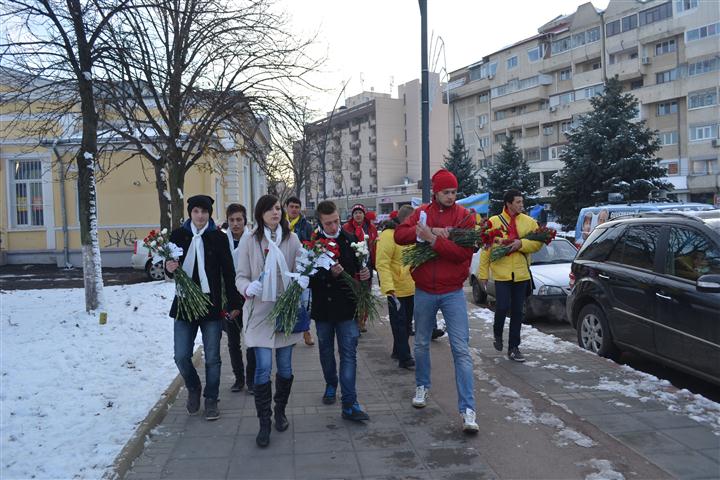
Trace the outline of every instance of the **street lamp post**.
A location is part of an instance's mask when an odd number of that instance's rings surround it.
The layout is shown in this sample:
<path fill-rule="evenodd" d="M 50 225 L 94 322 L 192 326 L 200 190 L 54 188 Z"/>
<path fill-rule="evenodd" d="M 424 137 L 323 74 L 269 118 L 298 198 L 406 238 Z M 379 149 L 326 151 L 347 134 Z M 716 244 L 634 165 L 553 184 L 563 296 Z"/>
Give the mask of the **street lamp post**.
<path fill-rule="evenodd" d="M 421 19 L 421 148 L 422 196 L 423 203 L 428 203 L 430 200 L 430 176 L 429 153 L 429 96 L 428 73 L 427 34 L 427 0 L 418 0 L 419 4 Z"/>

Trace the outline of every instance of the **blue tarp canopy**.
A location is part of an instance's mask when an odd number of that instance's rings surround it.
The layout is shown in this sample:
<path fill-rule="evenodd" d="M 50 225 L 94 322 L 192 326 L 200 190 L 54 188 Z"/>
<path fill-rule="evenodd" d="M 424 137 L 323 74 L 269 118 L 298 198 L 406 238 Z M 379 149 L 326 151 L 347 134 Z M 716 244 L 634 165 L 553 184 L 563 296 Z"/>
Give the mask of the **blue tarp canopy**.
<path fill-rule="evenodd" d="M 457 201 L 457 203 L 469 209 L 473 209 L 476 213 L 483 214 L 487 215 L 489 210 L 489 193 L 481 193 L 479 194 L 475 194 Z"/>

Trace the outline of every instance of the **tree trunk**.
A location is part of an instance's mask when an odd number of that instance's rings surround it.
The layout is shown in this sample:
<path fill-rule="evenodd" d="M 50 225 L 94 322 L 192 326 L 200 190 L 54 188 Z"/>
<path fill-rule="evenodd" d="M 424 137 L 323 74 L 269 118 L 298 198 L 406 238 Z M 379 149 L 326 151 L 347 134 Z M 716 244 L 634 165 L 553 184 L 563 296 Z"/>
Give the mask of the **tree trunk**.
<path fill-rule="evenodd" d="M 173 220 L 171 207 L 171 201 L 170 192 L 168 188 L 167 170 L 160 162 L 153 162 L 155 172 L 156 186 L 156 191 L 158 198 L 160 209 L 160 222 L 159 222 L 161 229 L 166 228 L 170 231 L 176 227 L 172 220 Z"/>
<path fill-rule="evenodd" d="M 174 167 L 170 169 L 169 182 L 169 187 L 171 200 L 170 205 L 173 225 L 175 228 L 181 226 L 182 222 L 187 216 L 185 209 L 184 190 L 184 184 L 185 172 L 184 168 L 177 163 L 170 162 Z"/>
<path fill-rule="evenodd" d="M 83 125 L 83 132 L 80 149 L 76 158 L 78 169 L 79 220 L 80 226 L 86 311 L 90 312 L 102 308 L 104 304 L 102 270 L 102 264 L 97 229 L 97 201 L 95 175 L 95 171 L 97 148 L 97 128 L 98 120 L 95 108 L 92 85 L 90 79 L 84 79 L 80 83 L 80 90 Z"/>

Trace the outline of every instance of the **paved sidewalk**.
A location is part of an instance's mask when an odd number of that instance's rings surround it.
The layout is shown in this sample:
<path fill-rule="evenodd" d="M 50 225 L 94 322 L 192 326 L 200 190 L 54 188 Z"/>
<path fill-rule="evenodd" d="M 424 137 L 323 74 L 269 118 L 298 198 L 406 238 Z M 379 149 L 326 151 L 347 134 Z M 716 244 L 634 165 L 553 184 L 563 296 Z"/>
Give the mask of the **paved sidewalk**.
<path fill-rule="evenodd" d="M 258 427 L 253 398 L 245 392 L 230 394 L 231 377 L 229 357 L 223 347 L 223 375 L 221 387 L 221 420 L 207 423 L 202 416 L 189 417 L 184 410 L 186 395 L 184 387 L 162 424 L 156 428 L 126 479 L 184 478 L 201 479 L 301 479 L 338 478 L 431 479 L 533 478 L 654 479 L 671 478 L 708 479 L 720 477 L 720 436 L 713 434 L 713 425 L 695 422 L 687 414 L 670 411 L 660 397 L 631 398 L 612 385 L 622 385 L 631 373 L 614 363 L 537 333 L 523 350 L 530 360 L 524 364 L 512 363 L 493 349 L 489 312 L 469 305 L 476 378 L 476 397 L 480 434 L 470 437 L 461 432 L 449 344 L 446 336 L 432 343 L 433 381 L 429 405 L 420 411 L 409 406 L 415 386 L 414 373 L 400 368 L 390 359 L 391 333 L 385 318 L 360 339 L 357 386 L 360 401 L 372 418 L 364 425 L 341 419 L 339 406 L 324 406 L 320 400 L 324 387 L 316 346 L 296 345 L 293 361 L 295 380 L 288 407 L 290 428 L 285 432 L 272 431 L 270 447 L 261 450 L 254 444 Z"/>

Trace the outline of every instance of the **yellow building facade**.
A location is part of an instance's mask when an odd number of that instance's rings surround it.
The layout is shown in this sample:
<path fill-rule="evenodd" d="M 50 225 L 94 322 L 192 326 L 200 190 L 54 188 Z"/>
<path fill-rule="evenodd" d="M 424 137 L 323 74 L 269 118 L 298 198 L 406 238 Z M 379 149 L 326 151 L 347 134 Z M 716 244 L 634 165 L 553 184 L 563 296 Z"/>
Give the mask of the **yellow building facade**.
<path fill-rule="evenodd" d="M 80 144 L 77 134 L 40 141 L 27 135 L 22 125 L 32 130 L 33 114 L 24 113 L 20 120 L 11 105 L 0 102 L 0 264 L 32 264 L 81 265 L 80 230 L 78 219 L 78 196 L 74 156 Z M 144 238 L 150 230 L 159 226 L 160 214 L 154 169 L 150 163 L 129 151 L 117 150 L 100 157 L 97 175 L 98 233 L 103 267 L 128 267 L 136 240 Z M 267 191 L 266 179 L 256 160 L 237 148 L 231 148 L 229 153 L 219 161 L 205 163 L 213 168 L 191 168 L 185 176 L 184 198 L 197 194 L 211 195 L 215 200 L 213 217 L 218 224 L 223 223 L 225 207 L 231 203 L 242 203 L 250 213 L 257 199 Z M 262 145 L 269 145 L 268 128 L 260 128 L 254 141 Z"/>

